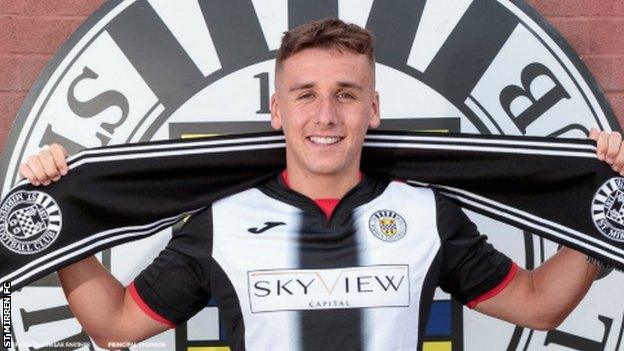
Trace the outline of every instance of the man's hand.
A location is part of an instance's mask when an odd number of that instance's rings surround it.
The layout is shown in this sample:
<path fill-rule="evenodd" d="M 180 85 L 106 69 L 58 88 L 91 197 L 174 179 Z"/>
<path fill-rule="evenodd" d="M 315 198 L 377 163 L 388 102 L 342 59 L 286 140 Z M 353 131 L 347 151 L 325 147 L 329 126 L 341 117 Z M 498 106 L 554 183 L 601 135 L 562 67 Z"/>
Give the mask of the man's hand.
<path fill-rule="evenodd" d="M 40 151 L 39 154 L 29 156 L 26 163 L 20 163 L 19 172 L 22 177 L 28 179 L 33 186 L 38 186 L 42 184 L 46 186 L 53 182 L 57 181 L 68 172 L 68 168 L 66 160 L 68 154 L 65 148 L 58 144 L 52 144 L 49 148 L 45 148 Z"/>
<path fill-rule="evenodd" d="M 597 157 L 601 160 L 607 162 L 615 172 L 617 172 L 622 176 L 624 176 L 624 143 L 622 143 L 622 135 L 618 132 L 610 132 L 600 131 L 595 128 L 591 128 L 589 137 L 597 142 Z"/>

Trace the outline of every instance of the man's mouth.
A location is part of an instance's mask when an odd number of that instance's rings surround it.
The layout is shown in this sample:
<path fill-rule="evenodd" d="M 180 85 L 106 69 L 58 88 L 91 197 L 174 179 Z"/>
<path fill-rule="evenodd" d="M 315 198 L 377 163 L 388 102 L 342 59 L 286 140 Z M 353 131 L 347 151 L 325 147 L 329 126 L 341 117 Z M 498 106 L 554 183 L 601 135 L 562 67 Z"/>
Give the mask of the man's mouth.
<path fill-rule="evenodd" d="M 330 136 L 311 136 L 307 138 L 312 142 L 312 143 L 322 145 L 332 145 L 337 143 L 343 139 L 342 137 Z"/>

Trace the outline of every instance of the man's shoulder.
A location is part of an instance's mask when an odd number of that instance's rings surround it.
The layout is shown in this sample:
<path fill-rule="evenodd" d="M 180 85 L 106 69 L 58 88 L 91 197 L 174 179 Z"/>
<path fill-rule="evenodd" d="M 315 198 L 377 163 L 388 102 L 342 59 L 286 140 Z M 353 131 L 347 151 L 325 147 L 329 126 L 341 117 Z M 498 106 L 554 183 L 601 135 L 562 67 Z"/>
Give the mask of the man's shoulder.
<path fill-rule="evenodd" d="M 244 202 L 255 199 L 262 195 L 262 192 L 257 185 L 254 187 L 248 188 L 232 194 L 222 198 L 214 202 L 212 206 L 220 205 L 224 203 L 239 202 Z"/>
<path fill-rule="evenodd" d="M 436 190 L 430 187 L 426 184 L 413 181 L 409 181 L 401 179 L 393 179 L 388 181 L 388 185 L 387 189 L 391 191 L 402 192 L 409 194 L 424 196 L 434 196 L 437 192 Z"/>
<path fill-rule="evenodd" d="M 433 209 L 436 205 L 435 190 L 424 185 L 408 181 L 397 179 L 387 179 L 382 191 L 378 193 L 372 206 L 377 206 L 381 205 L 380 200 L 386 206 L 399 209 L 406 212 L 421 211 L 424 209 Z M 382 178 L 381 183 L 385 181 Z"/>
<path fill-rule="evenodd" d="M 389 183 L 383 195 L 388 196 L 392 198 L 394 202 L 403 201 L 410 206 L 415 205 L 424 205 L 436 207 L 436 214 L 455 214 L 461 212 L 461 207 L 455 199 L 449 197 L 438 189 L 428 184 L 415 181 L 409 181 L 398 179 L 389 180 Z"/>
<path fill-rule="evenodd" d="M 256 211 L 262 209 L 274 209 L 279 208 L 282 203 L 289 202 L 285 200 L 287 191 L 282 188 L 279 184 L 277 176 L 244 189 L 215 201 L 212 205 L 213 211 L 219 212 L 236 210 L 236 212 L 245 211 Z"/>

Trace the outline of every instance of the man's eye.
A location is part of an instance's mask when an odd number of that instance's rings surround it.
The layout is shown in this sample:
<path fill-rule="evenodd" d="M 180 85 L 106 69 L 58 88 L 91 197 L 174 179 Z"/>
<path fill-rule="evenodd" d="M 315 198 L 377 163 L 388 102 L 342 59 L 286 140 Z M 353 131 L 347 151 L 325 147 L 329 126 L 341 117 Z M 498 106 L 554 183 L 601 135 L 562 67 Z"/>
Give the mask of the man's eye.
<path fill-rule="evenodd" d="M 347 92 L 342 92 L 338 94 L 338 98 L 343 99 L 355 99 L 355 97 L 351 94 Z"/>
<path fill-rule="evenodd" d="M 298 99 L 311 99 L 314 95 L 311 93 L 307 93 L 300 95 Z"/>

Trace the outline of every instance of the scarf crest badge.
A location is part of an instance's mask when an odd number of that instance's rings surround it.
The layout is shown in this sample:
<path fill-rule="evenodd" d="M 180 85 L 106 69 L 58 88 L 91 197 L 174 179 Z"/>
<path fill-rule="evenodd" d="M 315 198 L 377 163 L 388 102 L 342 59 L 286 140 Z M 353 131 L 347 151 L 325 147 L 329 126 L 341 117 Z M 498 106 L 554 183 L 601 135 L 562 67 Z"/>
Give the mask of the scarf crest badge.
<path fill-rule="evenodd" d="M 20 191 L 5 199 L 0 208 L 0 243 L 6 248 L 16 253 L 23 254 L 33 254 L 41 252 L 50 246 L 57 239 L 62 227 L 62 217 L 61 210 L 55 200 L 47 194 L 39 191 Z"/>
<path fill-rule="evenodd" d="M 602 234 L 611 239 L 620 242 L 624 242 L 624 178 L 620 177 L 614 177 L 605 182 L 597 191 L 593 198 L 591 208 L 593 221 L 597 228 Z"/>

